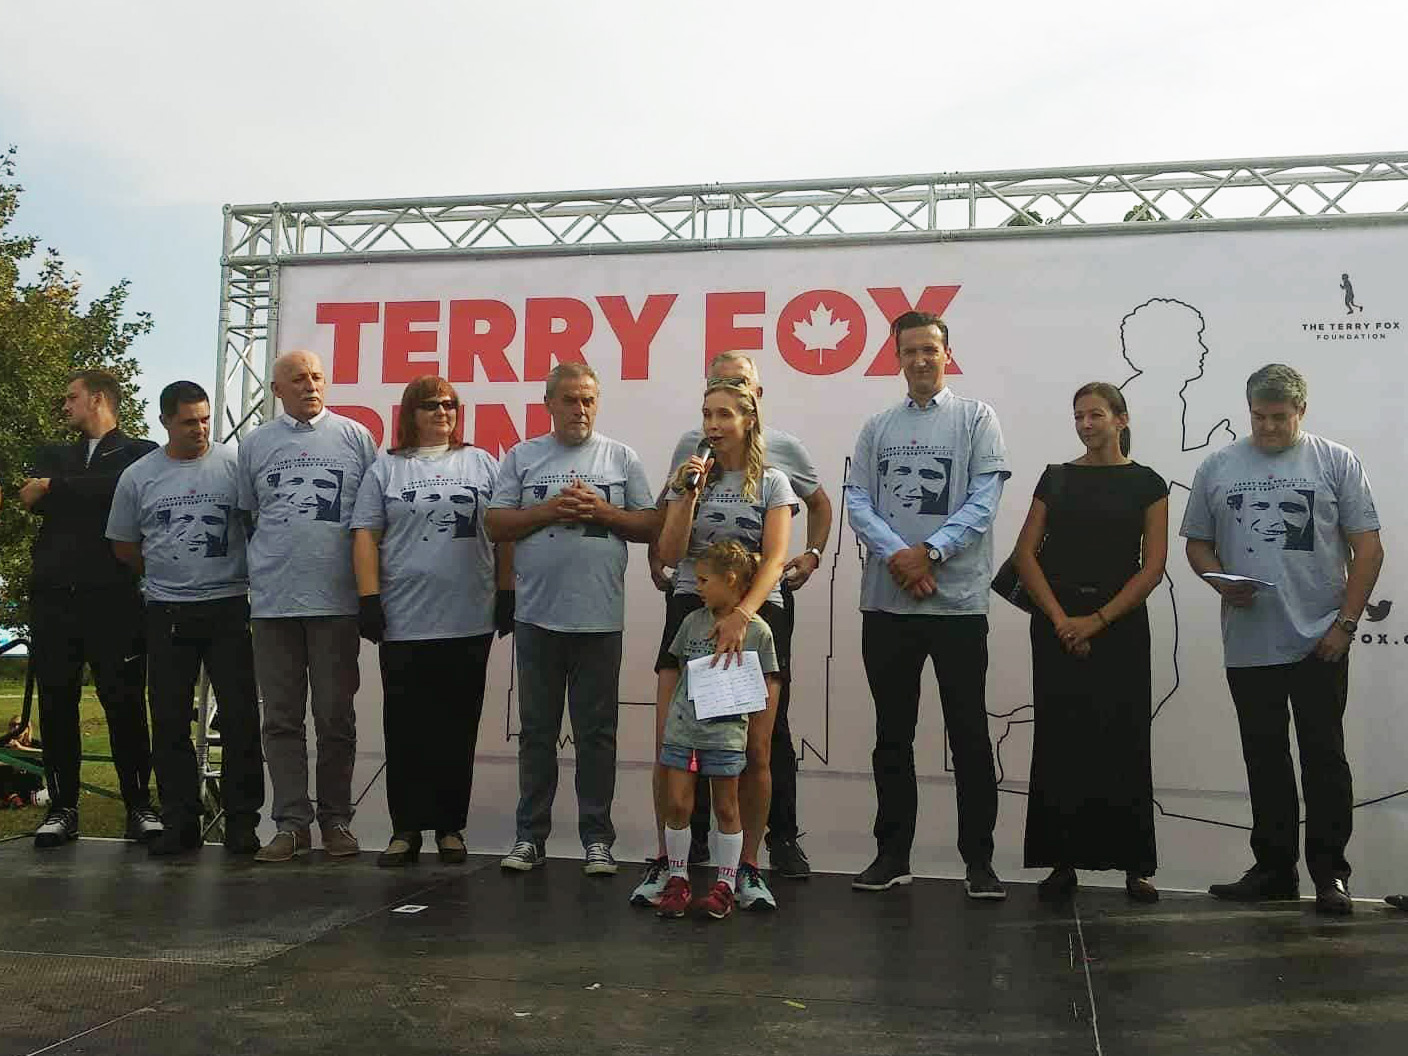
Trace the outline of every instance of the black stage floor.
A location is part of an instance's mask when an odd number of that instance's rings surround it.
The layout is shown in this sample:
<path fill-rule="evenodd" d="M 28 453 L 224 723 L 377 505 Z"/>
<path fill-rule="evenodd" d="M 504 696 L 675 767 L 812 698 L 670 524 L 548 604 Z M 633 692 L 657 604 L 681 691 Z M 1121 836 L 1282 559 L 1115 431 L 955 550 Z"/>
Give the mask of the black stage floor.
<path fill-rule="evenodd" d="M 627 865 L 616 878 L 586 878 L 575 861 L 555 860 L 531 876 L 502 876 L 493 858 L 395 871 L 374 868 L 372 855 L 336 862 L 316 854 L 282 867 L 229 861 L 217 846 L 184 860 L 152 862 L 134 845 L 92 840 L 38 856 L 25 840 L 0 845 L 0 1054 L 163 1054 L 582 1053 L 1287 1054 L 1367 1056 L 1408 1051 L 1408 915 L 1362 903 L 1352 920 L 1319 920 L 1309 904 L 1241 907 L 1191 895 L 1167 895 L 1158 906 L 1130 906 L 1120 890 L 1086 889 L 1061 910 L 1040 906 L 1030 885 L 1013 885 L 1006 904 L 969 904 L 955 881 L 927 880 L 882 894 L 852 893 L 848 877 L 824 876 L 780 887 L 783 910 L 773 915 L 740 914 L 722 923 L 664 922 L 625 903 L 639 870 Z"/>

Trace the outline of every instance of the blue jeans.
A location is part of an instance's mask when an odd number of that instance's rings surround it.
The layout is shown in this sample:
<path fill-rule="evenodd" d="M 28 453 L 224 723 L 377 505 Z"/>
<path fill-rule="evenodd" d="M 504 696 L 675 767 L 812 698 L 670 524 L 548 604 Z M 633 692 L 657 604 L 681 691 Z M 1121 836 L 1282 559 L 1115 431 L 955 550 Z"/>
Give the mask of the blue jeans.
<path fill-rule="evenodd" d="M 616 743 L 622 632 L 588 633 L 559 632 L 517 621 L 515 635 L 520 725 L 518 758 L 520 795 L 516 815 L 516 839 L 543 846 L 551 830 L 551 812 L 558 781 L 557 747 L 566 702 L 575 746 L 579 836 L 584 846 L 593 843 L 613 844 L 616 833 L 610 819 L 616 772 Z"/>

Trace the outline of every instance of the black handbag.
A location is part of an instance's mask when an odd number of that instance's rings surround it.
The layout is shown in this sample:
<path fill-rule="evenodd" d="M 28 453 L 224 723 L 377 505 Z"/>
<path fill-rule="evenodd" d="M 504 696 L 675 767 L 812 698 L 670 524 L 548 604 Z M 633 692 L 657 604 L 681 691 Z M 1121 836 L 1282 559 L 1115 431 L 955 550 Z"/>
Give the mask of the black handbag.
<path fill-rule="evenodd" d="M 1009 556 L 999 568 L 991 583 L 991 590 L 1006 601 L 1028 614 L 1035 615 L 1039 613 L 1039 608 L 1027 592 L 1016 567 L 1015 554 Z M 1054 464 L 1047 467 L 1051 471 L 1050 490 L 1047 503 L 1048 509 L 1059 493 L 1064 475 L 1061 464 Z"/>

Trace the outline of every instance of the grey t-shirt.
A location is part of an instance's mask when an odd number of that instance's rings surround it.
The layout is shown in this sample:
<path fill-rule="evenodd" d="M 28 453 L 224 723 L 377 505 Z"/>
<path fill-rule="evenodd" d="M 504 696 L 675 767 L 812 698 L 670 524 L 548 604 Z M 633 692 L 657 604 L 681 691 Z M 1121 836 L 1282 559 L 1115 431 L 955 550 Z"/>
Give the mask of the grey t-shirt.
<path fill-rule="evenodd" d="M 256 528 L 248 547 L 252 615 L 256 618 L 307 617 L 356 614 L 358 606 L 351 557 L 350 522 L 362 476 L 376 459 L 376 447 L 369 432 L 357 421 L 326 411 L 316 423 L 301 423 L 284 414 L 252 431 L 239 445 L 240 506 L 257 514 Z"/>
<path fill-rule="evenodd" d="M 517 620 L 560 632 L 618 632 L 624 627 L 624 576 L 628 559 L 626 542 L 602 526 L 555 522 L 514 543 Z M 550 434 L 519 443 L 504 455 L 490 508 L 525 509 L 549 500 L 576 479 L 593 488 L 614 506 L 631 511 L 655 509 L 655 501 L 639 458 L 629 446 L 595 433 L 579 446 L 564 445 Z"/>
<path fill-rule="evenodd" d="M 663 743 L 688 748 L 745 751 L 747 740 L 748 717 L 744 715 L 702 721 L 696 718 L 694 706 L 688 695 L 688 664 L 691 660 L 713 655 L 716 644 L 708 636 L 715 623 L 713 615 L 708 609 L 698 609 L 685 617 L 669 649 L 678 662 L 680 677 L 670 701 Z M 779 672 L 772 631 L 763 620 L 755 615 L 745 632 L 742 650 L 758 652 L 761 669 L 765 675 Z"/>
<path fill-rule="evenodd" d="M 789 507 L 795 516 L 799 505 L 786 476 L 778 469 L 767 466 L 759 483 L 757 498 L 749 498 L 743 494 L 744 472 L 740 470 L 723 472 L 705 488 L 696 508 L 686 555 L 675 570 L 674 589 L 677 593 L 698 594 L 694 568 L 696 559 L 712 544 L 719 541 L 736 540 L 750 553 L 761 553 L 765 517 L 768 511 L 780 507 Z M 779 585 L 774 585 L 768 600 L 780 605 L 784 602 Z M 670 502 L 684 500 L 671 494 Z"/>
<path fill-rule="evenodd" d="M 174 460 L 160 447 L 128 466 L 118 480 L 106 528 L 108 539 L 140 544 L 145 569 L 144 592 L 149 601 L 186 602 L 243 596 L 248 589 L 244 516 L 238 507 L 238 472 L 236 451 L 223 444 L 213 444 L 200 459 Z"/>
<path fill-rule="evenodd" d="M 382 533 L 379 546 L 380 586 L 388 641 L 443 639 L 487 634 L 494 630 L 495 570 L 493 548 L 481 523 L 498 473 L 497 461 L 479 448 L 464 446 L 433 456 L 383 454 L 362 479 L 351 523 L 352 529 L 372 529 Z"/>
<path fill-rule="evenodd" d="M 779 469 L 787 478 L 795 494 L 804 499 L 813 494 L 820 485 L 819 476 L 812 458 L 799 439 L 785 432 L 765 426 L 763 432 L 765 464 Z M 696 450 L 704 433 L 698 428 L 682 434 L 678 442 L 666 474 L 667 483 L 673 477 L 674 473 Z"/>
<path fill-rule="evenodd" d="M 867 492 L 875 510 L 907 545 L 917 545 L 932 536 L 965 502 L 971 480 L 983 474 L 1010 471 L 998 419 L 990 405 L 944 390 L 922 409 L 908 400 L 868 418 L 858 437 L 847 485 Z M 988 532 L 935 570 L 936 593 L 921 600 L 896 585 L 882 556 L 867 552 L 863 570 L 860 609 L 905 614 L 951 615 L 987 613 L 992 575 L 992 532 Z"/>
<path fill-rule="evenodd" d="M 1265 453 L 1245 438 L 1228 445 L 1206 458 L 1195 473 L 1180 532 L 1183 537 L 1212 542 L 1223 568 L 1229 573 L 1253 577 L 1277 584 L 1274 590 L 1260 590 L 1250 608 L 1222 604 L 1222 626 L 1226 667 L 1257 667 L 1296 662 L 1309 655 L 1335 619 L 1345 593 L 1349 552 L 1344 534 L 1378 530 L 1380 525 L 1363 465 L 1347 447 L 1304 432 L 1296 443 L 1283 452 Z"/>

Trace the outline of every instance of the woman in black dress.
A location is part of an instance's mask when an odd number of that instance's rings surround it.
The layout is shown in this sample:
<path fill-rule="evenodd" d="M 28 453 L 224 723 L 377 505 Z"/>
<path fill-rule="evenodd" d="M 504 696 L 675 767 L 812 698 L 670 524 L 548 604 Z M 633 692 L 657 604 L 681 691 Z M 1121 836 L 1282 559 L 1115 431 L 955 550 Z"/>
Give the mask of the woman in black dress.
<path fill-rule="evenodd" d="M 1150 879 L 1156 867 L 1150 748 L 1151 718 L 1150 633 L 1145 601 L 1163 577 L 1167 552 L 1168 486 L 1156 472 L 1129 459 L 1128 410 L 1122 393 L 1112 384 L 1097 382 L 1080 387 L 1074 398 L 1074 426 L 1087 452 L 1070 463 L 1048 466 L 1040 480 L 1013 555 L 1023 584 L 1039 611 L 1031 619 L 1035 719 L 1024 856 L 1026 867 L 1050 866 L 1053 872 L 1038 886 L 1041 897 L 1055 899 L 1069 895 L 1077 885 L 1076 869 L 1123 869 L 1130 898 L 1153 902 L 1159 895 Z"/>

